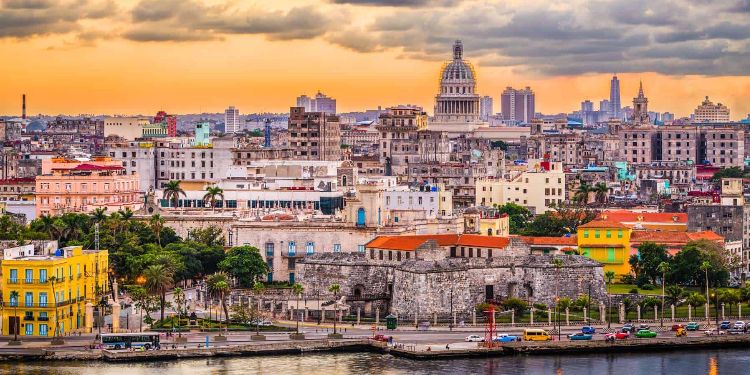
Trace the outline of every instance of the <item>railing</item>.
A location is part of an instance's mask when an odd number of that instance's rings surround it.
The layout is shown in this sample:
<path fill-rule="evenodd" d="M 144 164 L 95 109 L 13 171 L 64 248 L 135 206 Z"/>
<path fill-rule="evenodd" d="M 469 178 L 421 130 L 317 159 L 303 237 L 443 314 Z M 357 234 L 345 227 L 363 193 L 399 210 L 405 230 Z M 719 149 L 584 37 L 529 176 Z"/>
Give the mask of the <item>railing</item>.
<path fill-rule="evenodd" d="M 23 319 L 25 321 L 33 321 L 35 320 L 33 316 L 29 315 L 25 315 Z"/>
<path fill-rule="evenodd" d="M 8 284 L 17 284 L 19 283 L 19 279 L 9 279 L 7 280 Z"/>
<path fill-rule="evenodd" d="M 77 302 L 76 298 L 70 300 L 62 301 L 55 303 L 51 302 L 35 303 L 27 303 L 29 304 L 23 303 L 23 304 L 15 302 L 2 302 L 1 305 L 2 307 L 19 308 L 43 308 L 56 307 L 54 306 L 60 307 L 72 304 Z M 83 301 L 83 298 L 79 297 L 78 301 Z"/>
<path fill-rule="evenodd" d="M 39 318 L 38 316 L 38 321 L 49 321 L 49 317 L 45 316 L 44 317 L 40 316 Z"/>
<path fill-rule="evenodd" d="M 41 285 L 48 284 L 49 281 L 46 279 L 22 279 L 23 284 L 37 284 Z"/>

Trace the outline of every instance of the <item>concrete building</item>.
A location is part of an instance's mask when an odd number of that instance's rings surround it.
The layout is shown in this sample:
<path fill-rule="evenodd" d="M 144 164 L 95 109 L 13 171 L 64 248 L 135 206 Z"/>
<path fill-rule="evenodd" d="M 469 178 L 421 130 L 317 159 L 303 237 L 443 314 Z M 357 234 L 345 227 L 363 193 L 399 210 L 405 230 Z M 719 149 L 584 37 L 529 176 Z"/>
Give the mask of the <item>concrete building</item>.
<path fill-rule="evenodd" d="M 506 178 L 494 179 L 481 179 L 476 181 L 476 204 L 483 206 L 503 205 L 507 203 L 514 203 L 527 208 L 533 213 L 540 214 L 549 211 L 552 206 L 562 204 L 566 198 L 565 174 L 562 167 L 562 163 L 556 162 L 546 162 L 530 161 L 528 170 L 516 175 L 510 175 Z"/>
<path fill-rule="evenodd" d="M 612 78 L 610 84 L 610 97 L 609 101 L 611 117 L 618 118 L 622 118 L 621 110 L 620 83 L 615 73 Z"/>
<path fill-rule="evenodd" d="M 300 107 L 304 108 L 306 112 L 311 112 L 313 111 L 312 106 L 312 99 L 306 95 L 302 95 L 296 98 L 296 107 Z"/>
<path fill-rule="evenodd" d="M 177 137 L 177 121 L 176 116 L 167 114 L 165 111 L 158 111 L 156 115 L 153 120 L 153 124 L 162 124 L 166 131 L 166 137 Z"/>
<path fill-rule="evenodd" d="M 419 162 L 419 150 L 418 131 L 426 129 L 427 125 L 427 116 L 421 107 L 407 105 L 387 108 L 385 113 L 379 115 L 378 123 L 375 128 L 380 133 L 380 161 L 385 167 L 386 175 L 404 175 L 409 163 Z"/>
<path fill-rule="evenodd" d="M 480 96 L 476 91 L 477 75 L 471 63 L 463 59 L 463 43 L 458 39 L 453 46 L 453 60 L 445 63 L 440 72 L 440 90 L 435 99 L 434 115 L 429 126 L 430 130 L 458 133 L 468 132 L 475 129 L 481 124 L 480 115 Z"/>
<path fill-rule="evenodd" d="M 239 110 L 234 107 L 235 106 L 231 106 L 225 110 L 224 120 L 225 128 L 225 133 L 233 134 L 240 132 L 240 119 Z"/>
<path fill-rule="evenodd" d="M 39 337 L 55 336 L 55 328 L 57 322 L 58 335 L 62 336 L 77 332 L 91 333 L 93 325 L 93 306 L 100 301 L 99 297 L 106 294 L 109 288 L 108 276 L 109 270 L 107 250 L 84 250 L 79 246 L 71 246 L 58 249 L 56 241 L 41 245 L 31 244 L 3 250 L 2 269 L 3 280 L 2 287 L 3 302 L 2 335 L 11 336 L 16 334 L 20 336 Z M 49 280 L 53 277 L 57 278 L 54 284 Z M 11 292 L 17 292 L 16 298 Z"/>
<path fill-rule="evenodd" d="M 143 128 L 151 123 L 149 117 L 126 117 L 122 116 L 110 117 L 103 117 L 104 127 L 104 137 L 117 136 L 124 138 L 126 140 L 134 140 L 143 136 Z"/>
<path fill-rule="evenodd" d="M 326 112 L 306 112 L 302 107 L 291 107 L 290 112 L 289 123 L 288 127 L 289 133 L 289 146 L 294 149 L 294 158 L 298 160 L 341 160 L 341 131 L 338 117 Z"/>
<path fill-rule="evenodd" d="M 490 117 L 494 114 L 493 107 L 493 98 L 490 96 L 482 96 L 480 100 L 480 109 L 481 107 L 480 116 L 481 121 L 488 121 Z"/>
<path fill-rule="evenodd" d="M 529 124 L 535 115 L 535 94 L 528 86 L 524 89 L 514 89 L 509 86 L 501 93 L 501 111 L 505 121 L 516 124 Z"/>
<path fill-rule="evenodd" d="M 311 112 L 319 112 L 324 113 L 330 115 L 336 115 L 337 112 L 336 107 L 336 100 L 333 98 L 327 96 L 319 91 L 318 91 L 314 99 L 312 99 L 310 104 L 311 108 Z"/>
<path fill-rule="evenodd" d="M 107 157 L 98 157 L 87 162 L 58 158 L 42 161 L 42 175 L 36 177 L 36 215 L 57 215 L 68 212 L 90 212 L 97 208 L 103 208 L 111 212 L 128 208 L 135 212 L 143 206 L 143 197 L 140 187 L 140 180 L 138 174 L 126 174 L 121 162 Z"/>
<path fill-rule="evenodd" d="M 708 96 L 706 96 L 704 101 L 695 109 L 694 113 L 693 122 L 698 123 L 726 123 L 730 121 L 730 111 L 728 107 L 719 103 L 714 104 L 714 103 L 710 101 Z"/>

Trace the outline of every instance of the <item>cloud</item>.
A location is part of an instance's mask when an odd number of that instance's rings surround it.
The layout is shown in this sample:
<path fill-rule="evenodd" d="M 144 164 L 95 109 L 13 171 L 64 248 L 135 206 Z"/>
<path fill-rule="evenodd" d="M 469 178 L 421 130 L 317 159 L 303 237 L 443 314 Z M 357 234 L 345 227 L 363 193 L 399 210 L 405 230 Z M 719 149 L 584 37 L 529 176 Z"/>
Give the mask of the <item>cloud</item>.
<path fill-rule="evenodd" d="M 333 16 L 328 15 L 311 6 L 291 8 L 287 11 L 271 11 L 260 9 L 238 10 L 228 5 L 207 5 L 201 2 L 192 0 L 142 0 L 132 9 L 131 14 L 134 26 L 122 34 L 125 38 L 136 41 L 196 41 L 220 39 L 229 34 L 254 35 L 263 35 L 272 40 L 310 39 L 324 35 L 333 25 Z"/>
<path fill-rule="evenodd" d="M 69 2 L 40 0 L 3 0 L 0 6 L 0 38 L 21 38 L 53 34 L 63 34 L 83 29 L 80 22 L 89 19 L 98 19 L 114 15 L 117 9 L 114 1 L 100 1 L 78 0 Z"/>
<path fill-rule="evenodd" d="M 348 4 L 355 5 L 376 6 L 399 7 L 425 7 L 429 6 L 433 7 L 448 6 L 456 5 L 463 0 L 331 0 L 332 3 L 339 4 Z"/>
<path fill-rule="evenodd" d="M 737 13 L 744 8 L 750 10 L 750 0 L 727 0 L 710 3 L 692 0 L 668 0 L 656 2 L 647 0 L 573 0 L 556 3 L 540 0 L 527 0 L 521 3 L 473 1 L 467 0 L 451 8 L 417 9 L 406 7 L 379 14 L 360 31 L 349 33 L 342 32 L 326 39 L 343 47 L 362 52 L 378 51 L 386 48 L 401 51 L 403 57 L 430 61 L 450 59 L 452 40 L 461 39 L 464 44 L 464 57 L 486 66 L 501 66 L 542 75 L 566 75 L 613 72 L 656 72 L 664 74 L 735 75 L 750 75 L 750 64 L 746 63 L 750 50 L 750 29 L 745 27 L 747 14 Z"/>

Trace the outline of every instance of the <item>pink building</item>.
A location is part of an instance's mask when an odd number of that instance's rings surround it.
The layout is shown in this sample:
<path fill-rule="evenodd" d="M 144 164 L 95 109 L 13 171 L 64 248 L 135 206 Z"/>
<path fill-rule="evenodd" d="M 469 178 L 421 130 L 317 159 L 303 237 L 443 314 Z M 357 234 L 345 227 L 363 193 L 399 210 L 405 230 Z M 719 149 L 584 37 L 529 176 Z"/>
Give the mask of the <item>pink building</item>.
<path fill-rule="evenodd" d="M 139 184 L 139 178 L 137 174 L 127 175 L 120 161 L 114 160 L 108 157 L 96 157 L 89 161 L 82 161 L 60 158 L 47 159 L 42 161 L 42 175 L 36 177 L 36 215 L 57 215 L 68 212 L 90 212 L 97 208 L 106 208 L 109 213 L 128 208 L 134 211 L 140 209 L 143 203 L 143 197 Z"/>

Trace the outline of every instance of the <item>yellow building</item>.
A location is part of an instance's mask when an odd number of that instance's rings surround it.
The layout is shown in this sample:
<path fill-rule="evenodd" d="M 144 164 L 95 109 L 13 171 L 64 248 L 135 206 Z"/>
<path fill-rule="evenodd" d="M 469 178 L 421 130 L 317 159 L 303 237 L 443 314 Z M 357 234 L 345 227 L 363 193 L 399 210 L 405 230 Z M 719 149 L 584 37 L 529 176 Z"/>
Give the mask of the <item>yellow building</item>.
<path fill-rule="evenodd" d="M 596 220 L 580 226 L 577 229 L 577 236 L 578 248 L 581 254 L 599 262 L 603 264 L 604 272 L 610 271 L 614 271 L 618 281 L 622 276 L 630 273 L 630 266 L 628 262 L 630 254 L 630 237 L 632 232 L 631 228 L 618 222 L 610 221 Z"/>
<path fill-rule="evenodd" d="M 86 305 L 89 302 L 96 305 L 98 299 L 97 292 L 101 294 L 108 290 L 107 274 L 108 266 L 108 251 L 83 250 L 81 246 L 72 246 L 59 249 L 53 241 L 45 246 L 27 245 L 3 250 L 2 271 L 2 335 L 37 336 L 54 336 L 55 322 L 57 322 L 60 334 L 84 330 L 86 326 Z"/>

